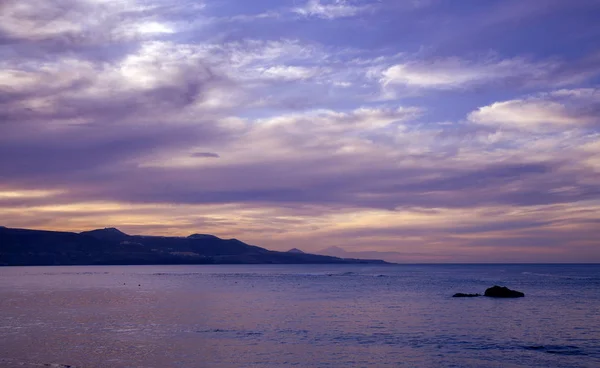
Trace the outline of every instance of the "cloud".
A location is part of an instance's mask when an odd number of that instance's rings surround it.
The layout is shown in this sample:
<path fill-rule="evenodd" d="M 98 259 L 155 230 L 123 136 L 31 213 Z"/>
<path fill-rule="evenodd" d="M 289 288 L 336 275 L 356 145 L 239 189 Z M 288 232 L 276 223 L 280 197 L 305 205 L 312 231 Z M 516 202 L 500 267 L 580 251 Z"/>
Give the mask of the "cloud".
<path fill-rule="evenodd" d="M 357 16 L 356 15 L 369 8 L 368 6 L 361 6 L 351 5 L 350 1 L 342 0 L 334 0 L 330 1 L 326 0 L 308 0 L 306 4 L 302 7 L 298 7 L 293 9 L 294 12 L 300 15 L 317 17 L 325 19 L 332 19 Z"/>
<path fill-rule="evenodd" d="M 477 123 L 493 125 L 501 125 L 527 129 L 536 128 L 544 125 L 551 126 L 556 128 L 567 127 L 571 125 L 578 125 L 584 122 L 583 120 L 569 115 L 566 110 L 564 105 L 555 102 L 543 101 L 534 101 L 512 100 L 504 102 L 498 102 L 488 106 L 483 107 L 469 115 L 469 119 Z"/>
<path fill-rule="evenodd" d="M 79 180 L 89 180 L 98 175 L 107 175 L 107 179 L 112 175 L 121 175 L 128 171 L 134 171 L 137 165 L 155 154 L 157 149 L 167 153 L 183 146 L 190 147 L 209 141 L 213 143 L 219 141 L 221 134 L 225 135 L 225 131 L 215 125 L 205 124 L 196 127 L 187 125 L 167 125 L 160 123 L 137 126 L 121 127 L 121 129 L 107 128 L 101 125 L 89 127 L 72 126 L 67 128 L 44 131 L 33 134 L 14 133 L 0 139 L 0 154 L 3 158 L 0 162 L 0 179 L 5 183 L 15 182 L 30 183 L 45 177 L 54 177 L 46 185 L 68 185 L 70 179 L 75 183 Z M 23 130 L 32 129 L 30 125 L 24 125 Z"/>
<path fill-rule="evenodd" d="M 478 60 L 470 60 L 458 58 L 448 58 L 429 61 L 409 61 L 391 66 L 383 70 L 381 74 L 380 82 L 384 87 L 401 86 L 413 88 L 447 90 L 472 88 L 488 84 L 495 85 L 525 87 L 532 87 L 548 85 L 557 87 L 579 83 L 592 76 L 600 74 L 600 68 L 590 68 L 590 66 L 580 68 L 576 65 L 569 65 L 557 60 L 530 61 L 524 58 L 500 59 L 493 57 L 488 59 Z"/>
<path fill-rule="evenodd" d="M 3 126 L 37 122 L 47 129 L 49 125 L 91 124 L 110 125 L 128 120 L 142 121 L 172 110 L 174 116 L 182 116 L 186 109 L 192 109 L 201 104 L 216 99 L 220 85 L 227 83 L 227 77 L 215 74 L 211 68 L 196 57 L 178 54 L 179 49 L 169 44 L 144 44 L 139 52 L 113 64 L 98 64 L 85 61 L 64 59 L 46 64 L 36 64 L 37 70 L 28 72 L 25 65 L 17 65 L 0 74 L 0 89 L 5 93 L 0 102 Z"/>
<path fill-rule="evenodd" d="M 218 158 L 220 157 L 219 154 L 210 152 L 196 152 L 191 154 L 192 157 L 203 158 Z"/>
<path fill-rule="evenodd" d="M 598 126 L 600 122 L 597 114 L 600 110 L 600 91 L 593 89 L 577 89 L 573 90 L 559 90 L 554 92 L 535 95 L 527 98 L 498 102 L 480 108 L 468 115 L 469 120 L 475 123 L 510 129 L 516 129 L 529 131 L 542 129 L 547 130 L 561 130 L 586 127 L 593 125 Z"/>
<path fill-rule="evenodd" d="M 278 66 L 273 66 L 259 70 L 261 77 L 268 79 L 293 81 L 294 80 L 302 80 L 310 78 L 318 74 L 318 69 L 298 66 L 286 66 L 276 65 Z"/>
<path fill-rule="evenodd" d="M 238 14 L 229 16 L 221 17 L 216 17 L 211 20 L 218 22 L 249 22 L 261 20 L 278 19 L 281 17 L 281 13 L 276 11 L 267 11 L 265 12 L 249 14 Z"/>
<path fill-rule="evenodd" d="M 85 51 L 91 46 L 99 47 L 103 45 L 142 40 L 164 34 L 174 34 L 176 26 L 173 17 L 185 8 L 185 12 L 198 12 L 201 7 L 174 5 L 166 7 L 164 2 L 160 0 L 140 1 L 136 0 L 110 1 L 82 0 L 57 0 L 45 1 L 33 0 L 26 3 L 14 0 L 2 1 L 1 9 L 0 37 L 10 44 L 21 47 L 30 46 L 41 48 L 45 51 L 62 52 L 69 50 Z"/>

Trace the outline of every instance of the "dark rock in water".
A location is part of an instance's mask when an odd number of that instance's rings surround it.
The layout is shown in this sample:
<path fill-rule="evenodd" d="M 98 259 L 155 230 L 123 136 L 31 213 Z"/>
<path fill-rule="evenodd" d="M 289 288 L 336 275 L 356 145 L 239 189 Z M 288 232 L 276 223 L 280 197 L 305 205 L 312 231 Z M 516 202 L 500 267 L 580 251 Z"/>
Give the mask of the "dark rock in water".
<path fill-rule="evenodd" d="M 452 296 L 454 297 L 478 297 L 482 295 L 477 293 L 475 294 L 459 293 L 457 293 Z"/>
<path fill-rule="evenodd" d="M 488 297 L 501 298 L 515 298 L 524 297 L 525 295 L 524 293 L 506 288 L 508 287 L 493 286 L 493 287 L 486 289 L 486 290 L 484 295 Z"/>

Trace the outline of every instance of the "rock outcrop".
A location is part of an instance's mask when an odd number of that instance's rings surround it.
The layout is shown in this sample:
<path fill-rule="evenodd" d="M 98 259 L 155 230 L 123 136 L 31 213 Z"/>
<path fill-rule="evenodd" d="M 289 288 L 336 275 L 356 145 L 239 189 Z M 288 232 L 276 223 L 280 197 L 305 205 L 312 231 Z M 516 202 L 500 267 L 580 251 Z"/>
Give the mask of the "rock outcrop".
<path fill-rule="evenodd" d="M 503 287 L 495 285 L 493 287 L 486 289 L 484 295 L 488 297 L 501 298 L 515 298 L 524 297 L 525 295 L 524 293 L 514 290 L 512 290 L 506 287 Z"/>
<path fill-rule="evenodd" d="M 525 297 L 524 293 L 504 287 L 499 286 L 495 285 L 495 286 L 488 288 L 483 295 L 483 296 L 497 298 L 514 298 Z M 470 297 L 478 297 L 482 295 L 477 293 L 476 294 L 464 293 L 457 293 L 452 296 L 459 298 Z"/>
<path fill-rule="evenodd" d="M 482 295 L 477 293 L 475 294 L 459 293 L 457 293 L 452 296 L 454 297 L 478 297 Z"/>

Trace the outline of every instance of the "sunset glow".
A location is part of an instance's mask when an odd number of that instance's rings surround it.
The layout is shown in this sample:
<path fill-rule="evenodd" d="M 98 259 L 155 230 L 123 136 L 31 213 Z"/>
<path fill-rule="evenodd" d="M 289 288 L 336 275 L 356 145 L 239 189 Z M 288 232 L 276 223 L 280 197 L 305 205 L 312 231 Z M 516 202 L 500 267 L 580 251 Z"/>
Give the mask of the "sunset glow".
<path fill-rule="evenodd" d="M 335 245 L 350 251 L 388 252 L 387 260 L 399 262 L 600 262 L 600 43 L 599 2 L 587 0 L 559 1 L 424 1 L 309 0 L 283 1 L 93 0 L 7 0 L 0 7 L 0 226 L 76 231 L 115 226 L 126 233 L 183 236 L 203 232 L 283 251 L 295 247 L 311 253 Z"/>

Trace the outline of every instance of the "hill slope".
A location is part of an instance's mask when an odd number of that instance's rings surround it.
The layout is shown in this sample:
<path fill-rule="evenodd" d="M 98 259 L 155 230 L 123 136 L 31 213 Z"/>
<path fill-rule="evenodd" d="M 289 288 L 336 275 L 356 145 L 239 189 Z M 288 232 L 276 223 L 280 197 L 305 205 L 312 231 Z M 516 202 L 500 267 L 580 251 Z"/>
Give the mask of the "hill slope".
<path fill-rule="evenodd" d="M 8 266 L 15 265 L 107 265 L 130 264 L 300 264 L 323 263 L 386 263 L 378 260 L 367 260 L 349 259 L 313 254 L 271 251 L 263 248 L 246 244 L 236 239 L 222 239 L 212 235 L 196 234 L 185 237 L 167 237 L 128 235 L 114 228 L 100 229 L 79 233 L 7 228 L 0 226 L 0 265 Z"/>
<path fill-rule="evenodd" d="M 342 258 L 349 258 L 372 259 L 380 259 L 384 260 L 388 262 L 406 262 L 411 259 L 409 258 L 411 255 L 422 256 L 422 254 L 411 253 L 403 253 L 391 251 L 386 252 L 376 251 L 348 251 L 342 248 L 336 246 L 332 246 L 321 250 L 314 253 L 317 254 Z"/>

